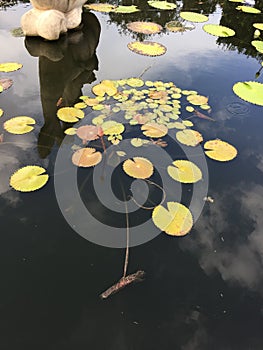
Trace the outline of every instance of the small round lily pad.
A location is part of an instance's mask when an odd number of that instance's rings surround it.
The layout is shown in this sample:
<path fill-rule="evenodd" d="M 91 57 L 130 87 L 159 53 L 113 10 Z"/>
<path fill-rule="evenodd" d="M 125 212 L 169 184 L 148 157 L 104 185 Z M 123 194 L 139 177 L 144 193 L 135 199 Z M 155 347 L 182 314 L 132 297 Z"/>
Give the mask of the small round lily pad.
<path fill-rule="evenodd" d="M 215 36 L 222 37 L 228 37 L 233 36 L 235 35 L 235 31 L 227 27 L 215 24 L 207 24 L 203 26 L 203 30 L 208 33 Z"/>

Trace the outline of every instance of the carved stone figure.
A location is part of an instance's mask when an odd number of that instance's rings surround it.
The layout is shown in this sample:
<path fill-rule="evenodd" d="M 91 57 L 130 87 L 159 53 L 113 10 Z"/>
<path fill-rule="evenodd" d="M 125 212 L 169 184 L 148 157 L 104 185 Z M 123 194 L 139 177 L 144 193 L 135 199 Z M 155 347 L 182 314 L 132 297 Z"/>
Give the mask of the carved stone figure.
<path fill-rule="evenodd" d="M 65 33 L 68 29 L 73 29 L 79 26 L 81 22 L 82 7 L 86 0 L 30 0 L 33 8 L 24 14 L 21 19 L 21 26 L 23 31 L 26 36 L 40 36 L 45 39 L 50 40 L 57 40 L 61 33 Z"/>

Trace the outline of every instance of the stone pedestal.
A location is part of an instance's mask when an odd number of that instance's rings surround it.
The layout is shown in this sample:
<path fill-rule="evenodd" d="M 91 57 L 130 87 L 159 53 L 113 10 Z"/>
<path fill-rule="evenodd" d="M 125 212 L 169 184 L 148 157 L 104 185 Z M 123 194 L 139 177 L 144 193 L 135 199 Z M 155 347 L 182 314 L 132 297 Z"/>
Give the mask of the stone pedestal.
<path fill-rule="evenodd" d="M 81 22 L 82 7 L 86 0 L 30 0 L 33 8 L 23 15 L 21 19 L 21 26 L 23 31 L 26 36 L 40 36 L 47 40 L 57 40 L 61 33 L 65 33 L 68 29 L 73 29 L 79 26 Z"/>

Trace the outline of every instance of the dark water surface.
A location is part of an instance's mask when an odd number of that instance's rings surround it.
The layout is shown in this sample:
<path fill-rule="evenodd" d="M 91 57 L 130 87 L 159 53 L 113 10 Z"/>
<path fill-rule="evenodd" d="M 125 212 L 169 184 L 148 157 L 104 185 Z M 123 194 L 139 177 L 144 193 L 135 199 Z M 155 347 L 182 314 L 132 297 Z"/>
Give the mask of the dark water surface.
<path fill-rule="evenodd" d="M 17 61 L 24 65 L 18 72 L 0 74 L 14 80 L 14 86 L 0 94 L 0 106 L 4 111 L 0 126 L 5 142 L 0 145 L 0 203 L 1 209 L 0 260 L 1 281 L 0 294 L 0 345 L 2 350 L 77 350 L 91 349 L 128 350 L 178 350 L 262 350 L 263 346 L 263 147 L 262 139 L 263 109 L 239 99 L 232 91 L 233 84 L 239 81 L 253 80 L 260 69 L 262 58 L 250 44 L 254 31 L 251 23 L 263 21 L 263 16 L 241 13 L 235 10 L 236 3 L 214 0 L 201 2 L 186 0 L 177 2 L 177 11 L 159 11 L 148 7 L 146 1 L 134 2 L 143 11 L 128 15 L 85 13 L 81 31 L 66 35 L 56 43 L 49 43 L 35 38 L 13 37 L 10 31 L 20 25 L 20 17 L 31 5 L 22 3 L 0 10 L 0 62 Z M 214 122 L 194 118 L 195 128 L 202 133 L 205 140 L 219 138 L 228 141 L 238 149 L 238 158 L 228 163 L 220 163 L 207 158 L 209 177 L 208 195 L 214 198 L 214 203 L 207 203 L 189 235 L 175 239 L 163 233 L 147 243 L 130 248 L 129 274 L 141 268 L 147 273 L 144 282 L 128 287 L 106 300 L 101 300 L 98 295 L 122 276 L 124 249 L 110 248 L 92 243 L 79 235 L 68 225 L 58 206 L 54 189 L 54 168 L 58 149 L 64 137 L 64 131 L 68 126 L 59 122 L 56 116 L 56 101 L 63 95 L 65 105 L 73 105 L 81 94 L 89 94 L 92 86 L 104 79 L 118 79 L 141 76 L 145 80 L 172 81 L 182 89 L 196 90 L 201 94 L 209 97 Z M 209 23 L 220 23 L 236 30 L 236 37 L 219 39 L 204 32 L 201 24 L 196 24 L 195 30 L 180 34 L 164 32 L 147 38 L 161 43 L 167 47 L 166 55 L 153 58 L 135 54 L 126 47 L 129 42 L 137 39 L 135 34 L 126 29 L 127 22 L 138 20 L 154 21 L 164 26 L 170 20 L 177 19 L 180 8 L 209 15 Z M 43 165 L 51 176 L 46 186 L 33 193 L 19 193 L 9 188 L 9 177 L 16 169 L 29 164 Z M 83 201 L 107 223 L 108 217 L 118 226 L 120 219 L 101 208 L 90 188 L 90 180 L 85 185 L 86 175 L 81 169 L 78 178 Z M 37 123 L 34 131 L 23 136 L 7 134 L 2 124 L 12 116 L 27 115 L 35 118 Z M 118 168 L 111 183 L 118 196 Z M 189 185 L 183 197 L 187 203 L 187 196 L 193 189 Z M 263 9 L 262 2 L 258 0 L 256 7 Z M 263 71 L 257 80 L 263 83 Z M 160 201 L 160 193 L 155 193 L 155 198 Z M 65 186 L 65 194 L 70 187 Z"/>

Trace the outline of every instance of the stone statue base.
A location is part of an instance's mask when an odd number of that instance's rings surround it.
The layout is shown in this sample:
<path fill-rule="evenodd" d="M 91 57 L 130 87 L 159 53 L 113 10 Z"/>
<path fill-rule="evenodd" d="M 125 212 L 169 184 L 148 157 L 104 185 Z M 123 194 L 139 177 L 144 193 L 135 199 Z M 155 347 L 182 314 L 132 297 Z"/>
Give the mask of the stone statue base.
<path fill-rule="evenodd" d="M 47 40 L 57 40 L 61 34 L 67 32 L 67 30 L 76 28 L 81 24 L 82 7 L 86 0 L 30 0 L 33 8 L 23 15 L 21 19 L 21 26 L 23 31 L 26 36 L 40 36 Z"/>

